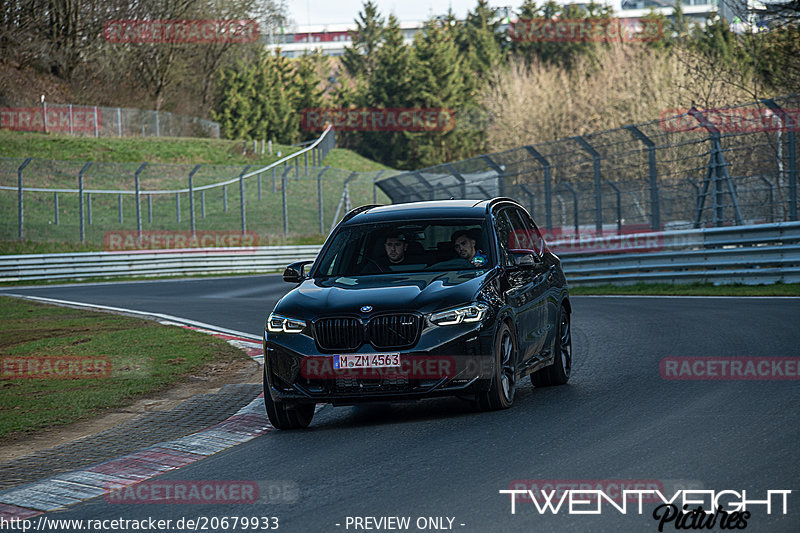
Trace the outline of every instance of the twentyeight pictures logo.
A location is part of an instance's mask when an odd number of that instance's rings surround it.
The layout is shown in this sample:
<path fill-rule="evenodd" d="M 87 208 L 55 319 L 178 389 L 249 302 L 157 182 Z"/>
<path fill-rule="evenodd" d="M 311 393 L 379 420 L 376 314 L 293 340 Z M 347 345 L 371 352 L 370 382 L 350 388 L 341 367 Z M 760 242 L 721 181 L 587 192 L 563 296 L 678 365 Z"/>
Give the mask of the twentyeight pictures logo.
<path fill-rule="evenodd" d="M 220 43 L 254 43 L 258 38 L 259 32 L 258 23 L 254 20 L 190 20 L 186 19 L 172 20 L 111 20 L 105 23 L 103 34 L 106 41 L 113 43 L 184 43 L 197 44 Z"/>

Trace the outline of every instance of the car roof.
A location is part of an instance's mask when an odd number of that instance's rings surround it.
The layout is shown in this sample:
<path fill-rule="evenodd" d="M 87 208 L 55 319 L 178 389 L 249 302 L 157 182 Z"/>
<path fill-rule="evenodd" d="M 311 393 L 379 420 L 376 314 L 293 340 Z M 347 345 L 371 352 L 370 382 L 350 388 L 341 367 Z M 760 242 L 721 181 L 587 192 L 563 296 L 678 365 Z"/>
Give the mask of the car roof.
<path fill-rule="evenodd" d="M 344 224 L 358 224 L 401 220 L 429 218 L 484 218 L 489 207 L 500 200 L 512 201 L 504 198 L 502 199 L 478 200 L 447 200 L 429 201 L 395 204 L 379 206 L 364 206 L 355 210 L 345 217 Z"/>

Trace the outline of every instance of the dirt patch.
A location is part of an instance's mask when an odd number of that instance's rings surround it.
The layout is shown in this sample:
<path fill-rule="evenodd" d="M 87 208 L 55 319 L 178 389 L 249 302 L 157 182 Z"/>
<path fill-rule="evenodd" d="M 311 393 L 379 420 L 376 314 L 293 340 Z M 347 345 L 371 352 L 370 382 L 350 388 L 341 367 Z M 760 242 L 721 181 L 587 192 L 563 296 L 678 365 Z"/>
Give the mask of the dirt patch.
<path fill-rule="evenodd" d="M 109 429 L 145 413 L 170 410 L 192 396 L 216 392 L 226 384 L 262 383 L 261 366 L 250 358 L 229 361 L 209 363 L 187 378 L 185 382 L 163 391 L 146 396 L 128 406 L 104 411 L 96 418 L 76 422 L 62 427 L 5 437 L 0 447 L 0 462 L 17 458 L 38 451 L 90 436 L 104 430 Z"/>

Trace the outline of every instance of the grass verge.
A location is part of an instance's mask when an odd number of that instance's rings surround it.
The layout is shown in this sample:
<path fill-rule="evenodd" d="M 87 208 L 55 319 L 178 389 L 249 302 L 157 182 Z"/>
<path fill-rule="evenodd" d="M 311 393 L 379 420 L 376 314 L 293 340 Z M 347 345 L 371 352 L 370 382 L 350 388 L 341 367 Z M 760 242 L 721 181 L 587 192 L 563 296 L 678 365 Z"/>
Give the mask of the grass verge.
<path fill-rule="evenodd" d="M 0 296 L 0 314 L 4 317 L 0 327 L 0 391 L 0 437 L 4 437 L 62 425 L 97 415 L 105 410 L 127 405 L 140 397 L 166 388 L 183 380 L 207 363 L 231 361 L 246 356 L 239 350 L 212 336 L 176 327 L 161 325 L 152 321 L 42 304 Z M 73 362 L 69 377 L 58 377 L 56 370 L 64 371 Z M 81 372 L 80 368 L 108 369 L 108 373 Z"/>
<path fill-rule="evenodd" d="M 719 285 L 697 283 L 685 284 L 640 283 L 631 285 L 606 285 L 570 287 L 570 295 L 683 295 L 706 296 L 800 296 L 800 283 L 785 284 L 779 283 L 768 285 L 745 285 L 741 284 Z"/>

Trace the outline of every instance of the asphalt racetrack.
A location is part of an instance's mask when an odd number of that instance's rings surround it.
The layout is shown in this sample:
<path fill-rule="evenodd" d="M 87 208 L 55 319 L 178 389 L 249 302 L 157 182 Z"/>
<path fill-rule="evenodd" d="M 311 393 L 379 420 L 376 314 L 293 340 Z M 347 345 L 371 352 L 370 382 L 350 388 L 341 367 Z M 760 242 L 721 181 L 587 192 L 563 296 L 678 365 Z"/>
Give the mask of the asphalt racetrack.
<path fill-rule="evenodd" d="M 289 492 L 254 503 L 149 505 L 109 503 L 102 496 L 45 516 L 54 518 L 113 519 L 183 519 L 266 516 L 278 518 L 280 532 L 388 531 L 387 524 L 400 530 L 630 532 L 658 531 L 659 522 L 652 517 L 656 504 L 628 505 L 626 515 L 608 503 L 595 515 L 571 514 L 565 505 L 556 513 L 540 513 L 530 500 L 517 501 L 512 515 L 511 496 L 498 491 L 520 486 L 543 486 L 556 480 L 568 485 L 582 482 L 607 488 L 609 494 L 622 485 L 638 488 L 655 482 L 669 498 L 675 490 L 690 489 L 746 491 L 748 500 L 765 500 L 769 491 L 790 490 L 785 511 L 777 495 L 768 514 L 766 504 L 751 504 L 745 532 L 800 532 L 800 379 L 742 380 L 669 380 L 662 377 L 660 362 L 666 357 L 800 357 L 800 298 L 760 298 L 573 297 L 574 370 L 569 385 L 535 390 L 527 379 L 519 385 L 514 407 L 501 412 L 477 413 L 460 398 L 320 409 L 308 430 L 271 432 L 155 479 L 257 481 L 260 487 L 290 487 Z M 276 275 L 5 289 L 1 291 L 169 314 L 261 336 L 266 313 L 291 286 Z M 384 521 L 388 517 L 409 517 L 407 530 L 402 522 Z M 219 525 L 206 531 L 231 531 Z M 673 521 L 662 530 L 677 531 Z"/>

